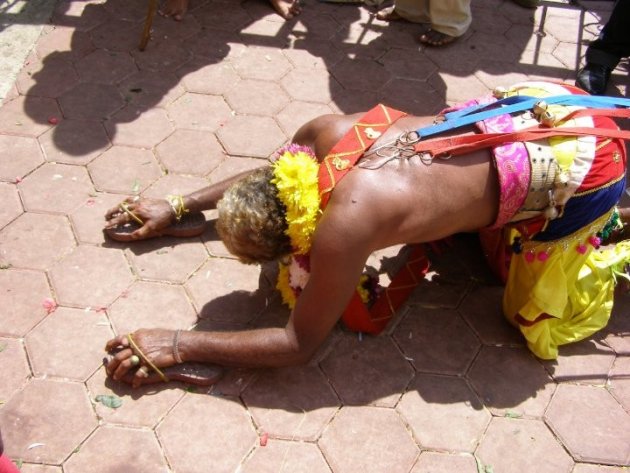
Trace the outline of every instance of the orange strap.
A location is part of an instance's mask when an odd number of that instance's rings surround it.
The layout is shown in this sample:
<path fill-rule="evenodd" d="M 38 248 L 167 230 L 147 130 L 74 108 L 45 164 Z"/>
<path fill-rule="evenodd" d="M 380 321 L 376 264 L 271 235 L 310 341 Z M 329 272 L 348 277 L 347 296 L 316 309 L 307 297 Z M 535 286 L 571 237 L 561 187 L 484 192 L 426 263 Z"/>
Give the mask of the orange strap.
<path fill-rule="evenodd" d="M 319 172 L 319 185 L 322 210 L 326 207 L 335 186 L 352 168 L 370 146 L 397 120 L 407 114 L 379 104 L 364 115 L 353 127 L 333 148 L 320 165 Z M 356 290 L 342 316 L 342 321 L 350 330 L 374 334 L 379 334 L 427 272 L 429 264 L 421 245 L 416 245 L 404 267 L 394 276 L 389 286 L 379 296 L 371 310 L 367 309 Z"/>
<path fill-rule="evenodd" d="M 539 140 L 556 136 L 592 136 L 630 140 L 630 131 L 605 128 L 583 127 L 549 127 L 538 125 L 520 131 L 503 133 L 485 133 L 470 135 L 462 135 L 443 138 L 437 138 L 419 142 L 413 146 L 417 153 L 426 152 L 433 156 L 448 155 L 459 155 L 472 152 L 479 149 L 495 146 L 510 142 L 522 142 Z M 630 117 L 630 109 L 582 109 L 570 113 L 559 121 L 565 121 L 569 119 L 584 116 Z"/>
<path fill-rule="evenodd" d="M 320 164 L 318 177 L 319 181 L 319 188 L 322 211 L 327 205 L 332 191 L 336 185 L 355 164 L 367 149 L 399 118 L 406 116 L 406 113 L 379 104 L 366 113 L 352 128 L 333 148 Z"/>

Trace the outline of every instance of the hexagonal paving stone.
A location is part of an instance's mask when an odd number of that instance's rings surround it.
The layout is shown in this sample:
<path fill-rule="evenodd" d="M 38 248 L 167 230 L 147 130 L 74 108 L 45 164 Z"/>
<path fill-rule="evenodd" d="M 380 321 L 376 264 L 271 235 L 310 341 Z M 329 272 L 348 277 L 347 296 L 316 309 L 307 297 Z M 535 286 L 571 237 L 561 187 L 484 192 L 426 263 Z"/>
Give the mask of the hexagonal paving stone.
<path fill-rule="evenodd" d="M 542 421 L 505 418 L 493 418 L 479 447 L 476 454 L 483 468 L 491 467 L 495 471 L 527 471 L 531 469 L 533 459 L 544 459 L 544 461 L 536 461 L 535 466 L 537 472 L 546 473 L 569 472 L 573 465 L 573 461 Z"/>
<path fill-rule="evenodd" d="M 0 208 L 0 230 L 24 212 L 22 206 L 17 189 L 14 185 L 0 182 L 0 201 L 4 203 Z"/>
<path fill-rule="evenodd" d="M 6 103 L 0 109 L 0 132 L 17 135 L 37 137 L 53 126 L 47 121 L 52 117 L 61 118 L 61 113 L 55 100 L 50 98 L 45 98 L 25 96 L 20 96 Z"/>
<path fill-rule="evenodd" d="M 161 109 L 157 108 L 145 111 L 137 110 L 129 107 L 114 114 L 110 119 L 105 122 L 105 126 L 112 140 L 115 145 L 124 145 L 150 149 L 157 145 L 173 132 L 174 128 L 165 111 Z"/>
<path fill-rule="evenodd" d="M 115 409 L 106 406 L 99 402 L 94 403 L 94 408 L 98 416 L 107 424 L 148 427 L 153 429 L 185 394 L 184 386 L 176 382 L 172 382 L 157 389 L 155 385 L 147 385 L 133 389 L 126 383 L 115 381 L 108 377 L 103 366 L 88 380 L 87 385 L 91 398 L 95 399 L 98 395 L 115 395 L 121 398 L 123 404 Z"/>
<path fill-rule="evenodd" d="M 544 364 L 548 371 L 556 382 L 568 382 L 580 384 L 595 384 L 600 385 L 605 384 L 610 370 L 615 359 L 615 355 L 613 350 L 601 342 L 594 340 L 585 340 L 580 342 L 567 345 L 561 347 L 559 357 L 555 360 L 545 361 Z"/>
<path fill-rule="evenodd" d="M 222 62 L 214 64 L 207 64 L 207 61 L 198 61 L 187 65 L 187 67 L 181 69 L 178 73 L 183 74 L 181 80 L 187 91 L 200 94 L 221 95 L 227 92 L 238 85 L 241 80 L 231 64 Z"/>
<path fill-rule="evenodd" d="M 75 67 L 82 82 L 98 84 L 114 85 L 137 71 L 136 65 L 133 60 L 128 54 L 123 52 L 109 51 L 103 49 L 99 49 L 84 57 L 75 63 Z"/>
<path fill-rule="evenodd" d="M 462 378 L 417 374 L 412 383 L 398 405 L 397 409 L 410 426 L 419 445 L 424 448 L 442 451 L 456 451 L 473 452 L 482 436 L 491 418 L 490 414 Z"/>
<path fill-rule="evenodd" d="M 630 415 L 620 406 L 606 389 L 600 387 L 565 385 L 560 385 L 549 406 L 545 415 L 545 419 L 556 435 L 560 438 L 575 460 L 587 462 L 620 465 L 628 465 L 630 461 Z"/>
<path fill-rule="evenodd" d="M 88 163 L 112 145 L 101 122 L 91 121 L 66 119 L 47 132 L 40 136 L 38 140 L 43 149 L 46 160 L 50 162 L 83 165 Z"/>
<path fill-rule="evenodd" d="M 504 288 L 503 286 L 478 286 L 469 292 L 464 299 L 459 307 L 459 311 L 464 319 L 473 327 L 476 333 L 485 344 L 490 344 L 494 345 L 501 344 L 524 345 L 524 339 L 518 330 L 511 325 L 503 315 L 501 304 Z"/>
<path fill-rule="evenodd" d="M 293 99 L 308 102 L 315 102 L 325 104 L 329 103 L 333 97 L 331 94 L 330 87 L 331 82 L 336 82 L 326 70 L 300 69 L 296 69 L 289 72 L 280 82 L 283 87 Z"/>
<path fill-rule="evenodd" d="M 217 96 L 186 93 L 170 104 L 167 108 L 168 114 L 175 123 L 177 128 L 184 128 L 200 130 L 205 130 L 213 132 L 231 120 L 232 116 L 231 110 L 222 98 Z"/>
<path fill-rule="evenodd" d="M 427 277 L 425 280 L 421 281 L 417 288 L 415 289 L 407 300 L 409 305 L 430 309 L 456 309 L 468 291 L 470 285 L 468 281 L 464 282 L 441 281 L 438 277 L 431 280 Z M 434 276 L 430 272 L 428 276 Z"/>
<path fill-rule="evenodd" d="M 51 273 L 51 282 L 57 293 L 60 304 L 84 307 L 102 308 L 108 306 L 126 289 L 131 285 L 133 278 L 126 260 L 120 250 L 95 247 L 85 245 L 79 247 L 72 253 L 52 268 Z"/>
<path fill-rule="evenodd" d="M 106 237 L 103 231 L 105 223 L 105 215 L 108 210 L 117 206 L 125 198 L 119 194 L 95 193 L 87 199 L 83 204 L 69 215 L 76 236 L 79 242 L 98 245 L 109 244 L 114 244 L 111 240 Z"/>
<path fill-rule="evenodd" d="M 87 172 L 83 167 L 61 164 L 46 163 L 23 180 L 18 186 L 22 196 L 25 210 L 30 211 L 69 213 L 85 202 L 94 191 Z"/>
<path fill-rule="evenodd" d="M 221 15 L 217 15 L 216 9 L 206 4 L 195 11 L 195 17 L 204 29 L 223 29 L 227 31 L 239 31 L 245 25 L 251 21 L 250 17 L 242 7 L 240 3 L 232 3 L 226 2 L 222 7 Z"/>
<path fill-rule="evenodd" d="M 409 61 L 409 51 L 401 49 L 391 49 L 379 60 L 390 73 L 396 78 L 412 79 L 418 81 L 425 81 L 433 74 L 437 71 L 437 66 L 424 55 L 419 56 L 413 61 Z"/>
<path fill-rule="evenodd" d="M 268 160 L 257 158 L 242 158 L 230 156 L 224 161 L 208 175 L 208 178 L 211 183 L 216 183 L 235 176 L 240 173 L 250 171 L 268 165 Z"/>
<path fill-rule="evenodd" d="M 182 20 L 174 22 L 172 18 L 156 15 L 152 24 L 152 41 L 158 43 L 172 41 L 178 43 L 182 40 L 188 40 L 198 35 L 202 28 L 192 14 L 190 15 L 185 15 Z M 191 8 L 197 8 L 194 4 Z"/>
<path fill-rule="evenodd" d="M 343 407 L 321 437 L 318 443 L 325 457 L 335 473 L 353 473 L 359 471 L 366 473 L 386 471 L 390 473 L 408 472 L 415 461 L 419 451 L 403 423 L 394 410 L 372 407 Z"/>
<path fill-rule="evenodd" d="M 55 262 L 70 252 L 75 245 L 75 241 L 67 218 L 62 216 L 30 213 L 24 213 L 3 229 L 0 233 L 0 260 L 4 263 L 8 263 L 17 268 L 47 269 Z"/>
<path fill-rule="evenodd" d="M 279 49 L 263 47 L 249 47 L 242 56 L 234 60 L 233 64 L 236 71 L 242 78 L 253 79 L 257 79 L 269 81 L 276 81 L 283 77 L 292 67 L 289 62 Z"/>
<path fill-rule="evenodd" d="M 479 342 L 456 311 L 444 309 L 427 309 L 413 308 L 395 329 L 394 338 L 403 351 L 418 371 L 445 374 L 463 374 L 471 363 L 480 346 Z"/>
<path fill-rule="evenodd" d="M 65 117 L 77 119 L 100 120 L 107 118 L 116 111 L 125 105 L 123 98 L 117 88 L 112 85 L 108 85 L 88 83 L 81 83 L 59 97 L 58 101 Z"/>
<path fill-rule="evenodd" d="M 94 45 L 99 48 L 103 48 L 103 50 L 121 52 L 125 53 L 136 48 L 139 40 L 139 25 L 128 21 L 116 19 L 110 19 L 99 26 L 90 32 L 90 36 Z"/>
<path fill-rule="evenodd" d="M 469 455 L 440 453 L 428 451 L 424 451 L 420 455 L 416 464 L 410 473 L 450 473 L 454 472 L 465 473 L 478 473 L 477 464 L 473 455 Z"/>
<path fill-rule="evenodd" d="M 394 407 L 405 388 L 413 376 L 414 370 L 395 346 L 389 337 L 358 337 L 354 334 L 348 334 L 337 344 L 320 365 L 345 405 L 372 405 L 384 407 Z"/>
<path fill-rule="evenodd" d="M 460 102 L 468 100 L 472 97 L 480 97 L 489 93 L 491 91 L 473 75 L 472 70 L 460 75 L 444 73 L 436 74 L 430 77 L 428 82 L 441 96 L 445 97 L 447 101 L 454 102 Z"/>
<path fill-rule="evenodd" d="M 175 173 L 199 175 L 206 175 L 218 166 L 225 158 L 225 153 L 214 135 L 206 131 L 178 129 L 156 147 L 157 156 L 169 173 Z"/>
<path fill-rule="evenodd" d="M 192 193 L 208 186 L 209 184 L 208 180 L 200 177 L 182 175 L 169 173 L 161 178 L 149 187 L 143 194 L 144 197 L 150 197 L 159 199 L 163 199 L 167 194 L 177 194 L 186 195 Z M 187 240 L 178 239 L 177 241 L 197 241 L 194 237 Z"/>
<path fill-rule="evenodd" d="M 70 60 L 76 60 L 95 49 L 89 40 L 89 36 L 84 32 L 76 31 L 74 27 L 56 27 L 51 29 L 43 35 L 35 47 L 37 54 L 40 59 L 44 59 L 48 58 L 52 55 L 59 55 L 65 59 Z"/>
<path fill-rule="evenodd" d="M 16 391 L 22 387 L 26 382 L 28 378 L 32 375 L 22 341 L 11 338 L 4 338 L 0 337 L 0 361 L 3 367 L 3 381 L 0 387 L 0 401 L 5 404 Z"/>
<path fill-rule="evenodd" d="M 113 146 L 89 164 L 88 169 L 97 189 L 102 191 L 123 193 L 127 195 L 140 193 L 160 177 L 162 173 L 152 151 L 123 146 Z"/>
<path fill-rule="evenodd" d="M 78 81 L 78 76 L 71 62 L 64 58 L 52 56 L 41 61 L 34 61 L 26 64 L 18 75 L 16 83 L 19 91 L 24 95 L 37 96 L 41 97 L 56 98 L 64 92 L 75 85 Z"/>
<path fill-rule="evenodd" d="M 316 440 L 335 414 L 340 404 L 334 392 L 317 366 L 302 366 L 264 371 L 243 393 L 242 397 L 258 428 L 272 437 L 286 439 Z"/>
<path fill-rule="evenodd" d="M 296 442 L 290 442 L 274 439 L 270 439 L 266 445 L 256 448 L 252 456 L 247 459 L 245 465 L 239 470 L 245 473 L 270 473 L 284 471 L 289 471 L 293 473 L 332 473 L 317 446 L 308 443 Z"/>
<path fill-rule="evenodd" d="M 3 316 L 0 321 L 0 334 L 22 337 L 46 316 L 46 310 L 41 303 L 46 299 L 52 297 L 45 273 L 36 271 L 6 269 L 0 272 L 0 292 L 3 303 Z"/>
<path fill-rule="evenodd" d="M 243 80 L 237 88 L 233 88 L 225 94 L 225 98 L 231 108 L 238 113 L 267 116 L 273 116 L 285 107 L 289 102 L 289 98 L 282 88 L 277 84 L 272 82 L 257 80 Z"/>
<path fill-rule="evenodd" d="M 214 63 L 229 59 L 233 59 L 239 57 L 247 50 L 247 46 L 243 42 L 241 37 L 234 31 L 224 31 L 217 29 L 204 28 L 200 33 L 190 40 L 189 45 L 191 51 L 202 60 Z M 187 69 L 188 64 L 182 69 Z"/>
<path fill-rule="evenodd" d="M 36 464 L 31 464 L 23 463 L 20 469 L 20 473 L 62 473 L 62 468 L 56 466 Z"/>
<path fill-rule="evenodd" d="M 247 265 L 232 260 L 212 258 L 197 271 L 195 275 L 185 284 L 193 299 L 204 325 L 209 325 L 217 328 L 222 326 L 234 328 L 244 326 L 258 315 L 265 307 L 266 294 L 271 290 L 262 279 L 259 266 Z"/>
<path fill-rule="evenodd" d="M 3 437 L 5 448 L 5 454 L 11 458 L 17 458 L 30 462 L 61 464 L 82 441 L 97 427 L 98 423 L 87 396 L 85 386 L 80 383 L 65 381 L 32 379 L 19 395 L 11 398 L 0 411 L 0 423 L 3 428 Z M 34 443 L 42 443 L 43 445 L 28 449 Z"/>
<path fill-rule="evenodd" d="M 12 159 L 3 159 L 0 163 L 0 179 L 13 182 L 18 178 L 22 178 L 44 162 L 44 158 L 35 138 L 0 135 L 0 153 L 5 156 L 12 156 Z"/>
<path fill-rule="evenodd" d="M 610 390 L 613 395 L 627 411 L 630 411 L 630 357 L 618 357 L 615 362 L 609 376 L 609 382 Z"/>
<path fill-rule="evenodd" d="M 207 260 L 208 254 L 202 244 L 195 238 L 180 239 L 176 238 L 159 238 L 133 245 L 128 251 L 129 258 L 139 277 L 143 279 L 177 282 L 182 283 Z"/>
<path fill-rule="evenodd" d="M 157 429 L 157 433 L 168 459 L 174 470 L 190 473 L 206 473 L 211 470 L 213 473 L 234 472 L 254 443 L 257 438 L 246 411 L 238 401 L 220 397 L 187 394 L 185 398 L 171 411 Z"/>
<path fill-rule="evenodd" d="M 147 47 L 144 51 L 140 51 L 136 48 L 132 48 L 131 53 L 139 69 L 155 72 L 173 72 L 186 63 L 192 58 L 192 53 L 185 42 L 179 42 L 172 38 L 151 43 L 151 47 Z"/>
<path fill-rule="evenodd" d="M 168 467 L 154 433 L 150 431 L 110 426 L 100 426 L 96 432 L 64 463 L 64 471 L 68 473 L 81 473 L 92 470 L 97 463 L 99 471 L 115 471 L 122 468 L 131 473 L 167 471 Z"/>
<path fill-rule="evenodd" d="M 334 113 L 328 105 L 303 102 L 297 101 L 293 101 L 286 106 L 280 113 L 276 114 L 276 119 L 287 136 L 292 137 L 300 127 L 309 121 L 322 115 Z"/>
<path fill-rule="evenodd" d="M 439 92 L 432 86 L 427 83 L 419 82 L 415 80 L 400 78 L 396 78 L 391 80 L 383 87 L 378 92 L 378 101 L 394 108 L 405 111 L 410 114 L 415 114 L 420 116 L 435 115 L 445 108 L 444 94 Z M 369 104 L 367 108 L 371 108 L 372 104 Z"/>
<path fill-rule="evenodd" d="M 526 349 L 512 348 L 483 347 L 468 374 L 468 378 L 485 405 L 495 415 L 522 415 L 536 417 L 542 416 L 552 396 L 556 386 L 537 359 Z"/>
<path fill-rule="evenodd" d="M 333 67 L 343 59 L 344 55 L 340 49 L 336 48 L 330 48 L 330 42 L 309 38 L 298 39 L 293 42 L 290 48 L 283 49 L 282 52 L 297 69 L 312 69 L 316 68 L 325 70 Z"/>
<path fill-rule="evenodd" d="M 78 31 L 89 31 L 110 17 L 109 16 L 101 3 L 86 3 L 66 2 L 64 1 L 57 4 L 53 14 L 52 20 L 53 24 L 58 25 L 71 26 Z"/>
<path fill-rule="evenodd" d="M 135 282 L 128 291 L 111 306 L 108 312 L 117 333 L 127 333 L 143 327 L 158 327 L 168 329 L 187 329 L 193 326 L 197 319 L 196 314 L 187 298 L 183 287 L 170 285 L 144 282 Z"/>
<path fill-rule="evenodd" d="M 156 106 L 165 107 L 179 97 L 185 92 L 183 86 L 179 84 L 179 78 L 173 73 L 163 72 L 159 74 L 149 71 L 141 71 L 129 77 L 119 84 L 119 88 L 120 92 L 130 107 L 146 110 Z"/>
<path fill-rule="evenodd" d="M 380 64 L 374 61 L 365 59 L 353 59 L 347 58 L 336 65 L 332 73 L 339 83 L 345 88 L 349 90 L 358 90 L 377 91 L 390 80 L 391 74 L 387 69 Z"/>
<path fill-rule="evenodd" d="M 217 132 L 217 136 L 224 146 L 228 154 L 237 156 L 258 157 L 265 158 L 269 156 L 281 146 L 286 141 L 286 137 L 274 120 L 268 117 L 242 116 L 235 117 Z"/>
<path fill-rule="evenodd" d="M 625 473 L 622 468 L 609 466 L 597 465 L 580 464 L 576 464 L 571 473 Z"/>
<path fill-rule="evenodd" d="M 83 381 L 89 377 L 102 362 L 103 356 L 103 347 L 108 339 L 113 338 L 113 333 L 110 328 L 108 319 L 104 314 L 93 311 L 60 307 L 27 335 L 25 341 L 35 376 L 49 375 Z"/>

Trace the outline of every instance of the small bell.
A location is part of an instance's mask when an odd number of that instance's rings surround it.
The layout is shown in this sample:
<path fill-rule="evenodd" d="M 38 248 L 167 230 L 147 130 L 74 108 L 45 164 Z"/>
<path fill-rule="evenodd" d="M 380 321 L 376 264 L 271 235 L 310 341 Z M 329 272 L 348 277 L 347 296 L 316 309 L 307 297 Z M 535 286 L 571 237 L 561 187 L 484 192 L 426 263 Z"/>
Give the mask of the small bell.
<path fill-rule="evenodd" d="M 548 127 L 553 127 L 555 124 L 556 118 L 555 114 L 548 111 L 545 111 L 539 116 L 539 120 L 542 125 Z"/>
<path fill-rule="evenodd" d="M 502 99 L 506 97 L 508 93 L 508 90 L 504 87 L 499 86 L 494 89 L 492 93 L 495 98 L 498 99 Z"/>
<path fill-rule="evenodd" d="M 549 206 L 551 207 L 547 207 L 544 211 L 544 215 L 547 220 L 553 220 L 557 218 L 559 214 L 557 208 L 554 206 Z"/>
<path fill-rule="evenodd" d="M 533 112 L 535 116 L 539 116 L 546 112 L 548 108 L 548 104 L 543 100 L 536 102 L 533 107 Z"/>

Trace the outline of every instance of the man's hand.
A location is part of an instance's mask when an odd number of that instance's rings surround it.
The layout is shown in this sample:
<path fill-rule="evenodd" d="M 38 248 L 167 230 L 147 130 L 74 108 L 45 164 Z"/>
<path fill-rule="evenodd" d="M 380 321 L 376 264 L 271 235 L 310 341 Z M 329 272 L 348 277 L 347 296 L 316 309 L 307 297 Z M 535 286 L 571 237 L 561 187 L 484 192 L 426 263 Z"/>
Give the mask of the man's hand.
<path fill-rule="evenodd" d="M 106 366 L 107 374 L 117 381 L 123 379 L 128 372 L 137 366 L 132 383 L 132 387 L 137 387 L 142 383 L 142 379 L 148 376 L 151 369 L 147 360 L 158 368 L 165 368 L 176 364 L 173 351 L 174 332 L 170 330 L 158 329 L 140 329 L 131 334 L 133 341 L 137 347 L 137 351 L 131 346 L 128 335 L 120 335 L 108 341 L 105 348 L 107 352 L 116 352 Z M 132 358 L 135 354 L 140 360 L 139 365 L 135 365 Z"/>
<path fill-rule="evenodd" d="M 143 239 L 161 235 L 161 231 L 173 223 L 175 216 L 171 206 L 165 199 L 156 199 L 148 198 L 128 197 L 119 205 L 107 211 L 105 218 L 107 222 L 105 226 L 106 229 L 113 228 L 119 225 L 137 221 L 134 216 L 142 222 L 142 226 L 130 234 L 132 239 Z"/>

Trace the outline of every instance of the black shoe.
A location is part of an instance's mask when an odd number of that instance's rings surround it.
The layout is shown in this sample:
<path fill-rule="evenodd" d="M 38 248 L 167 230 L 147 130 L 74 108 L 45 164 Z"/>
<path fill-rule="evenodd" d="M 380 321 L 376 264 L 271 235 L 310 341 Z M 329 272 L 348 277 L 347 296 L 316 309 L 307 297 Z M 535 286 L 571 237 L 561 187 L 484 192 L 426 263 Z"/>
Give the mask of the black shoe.
<path fill-rule="evenodd" d="M 605 66 L 592 63 L 587 63 L 583 68 L 578 71 L 576 82 L 576 85 L 592 95 L 603 95 L 606 91 L 607 85 L 611 74 L 611 70 Z"/>

